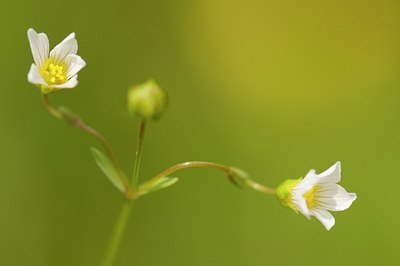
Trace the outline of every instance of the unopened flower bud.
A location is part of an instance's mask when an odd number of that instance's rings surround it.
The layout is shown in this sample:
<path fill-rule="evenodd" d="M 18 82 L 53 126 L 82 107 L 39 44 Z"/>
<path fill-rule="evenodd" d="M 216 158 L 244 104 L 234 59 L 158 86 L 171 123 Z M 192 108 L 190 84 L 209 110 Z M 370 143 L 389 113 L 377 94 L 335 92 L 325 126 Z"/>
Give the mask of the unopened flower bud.
<path fill-rule="evenodd" d="M 155 120 L 159 118 L 165 110 L 167 105 L 167 95 L 165 91 L 161 89 L 158 85 L 154 80 L 151 80 L 146 83 L 131 87 L 128 92 L 128 109 L 132 115 L 138 115 L 144 119 L 153 119 Z"/>

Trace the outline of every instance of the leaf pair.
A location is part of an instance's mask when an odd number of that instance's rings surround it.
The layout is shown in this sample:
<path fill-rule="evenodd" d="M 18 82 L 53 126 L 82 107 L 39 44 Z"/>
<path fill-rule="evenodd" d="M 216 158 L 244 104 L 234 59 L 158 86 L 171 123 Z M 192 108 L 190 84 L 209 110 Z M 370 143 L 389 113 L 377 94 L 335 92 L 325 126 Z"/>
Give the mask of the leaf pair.
<path fill-rule="evenodd" d="M 118 190 L 124 193 L 125 188 L 123 183 L 122 178 L 118 172 L 115 168 L 114 165 L 108 156 L 107 156 L 97 149 L 93 147 L 91 148 L 92 154 L 98 166 L 111 182 Z"/>
<path fill-rule="evenodd" d="M 111 160 L 107 156 L 97 149 L 92 147 L 91 150 L 96 163 L 109 180 L 117 189 L 123 193 L 125 193 L 125 189 L 124 185 L 123 180 L 126 177 L 124 176 L 121 177 Z M 154 192 L 171 186 L 178 181 L 178 177 L 163 177 L 156 180 L 151 180 L 144 183 L 139 186 L 137 192 L 137 197 L 149 194 Z"/>

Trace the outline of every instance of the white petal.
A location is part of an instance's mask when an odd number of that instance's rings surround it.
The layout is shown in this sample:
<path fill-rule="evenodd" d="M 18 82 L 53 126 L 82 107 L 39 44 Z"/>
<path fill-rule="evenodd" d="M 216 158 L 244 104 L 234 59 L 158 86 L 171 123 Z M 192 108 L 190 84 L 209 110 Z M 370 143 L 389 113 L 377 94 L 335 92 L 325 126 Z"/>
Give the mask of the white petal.
<path fill-rule="evenodd" d="M 292 201 L 296 208 L 298 210 L 304 215 L 308 218 L 310 218 L 310 212 L 307 206 L 306 200 L 305 199 L 303 195 L 309 191 L 314 187 L 318 180 L 318 177 L 315 171 L 316 170 L 311 169 L 307 174 L 299 183 L 294 186 L 292 193 Z"/>
<path fill-rule="evenodd" d="M 50 52 L 50 57 L 54 58 L 57 61 L 63 61 L 67 55 L 72 54 L 76 54 L 78 49 L 78 46 L 77 41 L 75 38 L 75 33 L 72 33 L 69 35 L 59 44 Z"/>
<path fill-rule="evenodd" d="M 70 54 L 65 58 L 65 62 L 68 66 L 67 80 L 68 79 L 77 74 L 82 68 L 86 66 L 86 62 L 79 56 L 78 55 Z"/>
<path fill-rule="evenodd" d="M 292 196 L 292 201 L 296 209 L 300 212 L 306 217 L 309 219 L 311 214 L 309 209 L 308 208 L 305 198 L 301 194 L 297 194 L 293 193 Z"/>
<path fill-rule="evenodd" d="M 340 161 L 338 161 L 332 166 L 328 169 L 322 173 L 318 175 L 319 177 L 319 179 L 318 183 L 338 183 L 341 179 L 341 165 Z"/>
<path fill-rule="evenodd" d="M 342 211 L 348 209 L 357 197 L 355 193 L 348 193 L 344 188 L 339 185 L 335 184 L 325 184 L 318 189 L 316 197 L 319 206 L 325 209 L 333 211 Z"/>
<path fill-rule="evenodd" d="M 332 214 L 325 210 L 321 209 L 315 209 L 313 210 L 312 211 L 312 215 L 316 217 L 324 226 L 327 230 L 330 230 L 333 226 L 335 223 L 335 219 Z"/>
<path fill-rule="evenodd" d="M 28 82 L 32 83 L 33 84 L 47 85 L 45 81 L 43 79 L 38 70 L 38 67 L 34 64 L 32 64 L 30 70 L 28 74 Z"/>
<path fill-rule="evenodd" d="M 302 195 L 303 195 L 313 188 L 316 183 L 317 185 L 318 179 L 318 175 L 317 175 L 315 170 L 313 169 L 312 168 L 306 175 L 294 188 L 295 191 L 296 189 L 296 192 Z"/>
<path fill-rule="evenodd" d="M 52 87 L 60 89 L 71 89 L 77 86 L 78 82 L 77 77 L 78 79 L 78 75 L 76 75 L 74 76 L 65 83 L 64 84 L 56 85 L 52 86 Z"/>
<path fill-rule="evenodd" d="M 44 33 L 39 33 L 39 34 L 34 30 L 31 28 L 29 29 L 28 30 L 28 37 L 31 49 L 35 63 L 37 66 L 41 66 L 48 57 L 49 53 L 49 43 L 47 35 Z"/>

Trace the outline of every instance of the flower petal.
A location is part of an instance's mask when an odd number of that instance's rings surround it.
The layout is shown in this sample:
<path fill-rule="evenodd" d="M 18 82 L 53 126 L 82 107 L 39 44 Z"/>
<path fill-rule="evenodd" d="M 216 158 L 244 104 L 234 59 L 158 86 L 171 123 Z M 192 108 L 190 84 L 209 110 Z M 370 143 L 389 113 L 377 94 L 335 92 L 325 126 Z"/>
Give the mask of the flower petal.
<path fill-rule="evenodd" d="M 321 209 L 313 209 L 312 211 L 312 215 L 316 217 L 324 226 L 327 230 L 330 230 L 333 226 L 335 223 L 335 219 L 332 214 L 325 210 Z"/>
<path fill-rule="evenodd" d="M 338 183 L 341 179 L 341 165 L 340 161 L 338 161 L 332 166 L 328 169 L 322 173 L 318 175 L 319 177 L 319 179 L 318 183 Z"/>
<path fill-rule="evenodd" d="M 297 210 L 301 212 L 302 214 L 308 218 L 310 218 L 310 212 L 307 205 L 306 201 L 304 197 L 304 194 L 311 190 L 317 182 L 318 180 L 318 176 L 315 171 L 316 170 L 312 169 L 307 174 L 299 183 L 294 186 L 292 193 L 292 201 Z"/>
<path fill-rule="evenodd" d="M 78 82 L 77 77 L 78 79 L 78 75 L 76 75 L 74 76 L 65 83 L 64 84 L 56 85 L 52 86 L 52 87 L 60 89 L 71 89 L 77 86 Z"/>
<path fill-rule="evenodd" d="M 303 195 L 313 188 L 316 183 L 317 185 L 318 179 L 318 175 L 317 175 L 315 170 L 313 169 L 306 174 L 306 175 L 296 186 L 295 184 L 294 190 L 296 190 L 296 192 L 302 195 Z"/>
<path fill-rule="evenodd" d="M 292 196 L 292 200 L 293 204 L 297 210 L 303 214 L 303 215 L 309 219 L 311 214 L 306 202 L 305 198 L 302 195 L 293 193 Z"/>
<path fill-rule="evenodd" d="M 77 74 L 82 68 L 86 66 L 86 62 L 79 56 L 74 54 L 71 54 L 67 56 L 66 55 L 65 62 L 68 66 L 67 79 L 68 79 Z"/>
<path fill-rule="evenodd" d="M 334 211 L 342 211 L 348 209 L 351 205 L 356 199 L 357 197 L 355 193 L 350 193 L 345 190 L 342 186 L 335 184 L 325 184 L 319 188 L 316 197 L 319 206 L 327 210 Z"/>
<path fill-rule="evenodd" d="M 44 33 L 40 33 L 38 34 L 34 29 L 30 28 L 27 33 L 33 57 L 36 65 L 40 66 L 45 62 L 48 57 L 49 53 L 49 41 L 47 35 Z"/>
<path fill-rule="evenodd" d="M 43 79 L 38 70 L 38 67 L 34 64 L 32 64 L 30 70 L 28 74 L 28 82 L 32 83 L 33 84 L 47 85 L 45 81 Z"/>
<path fill-rule="evenodd" d="M 64 61 L 65 57 L 70 54 L 76 54 L 78 49 L 78 46 L 77 41 L 75 38 L 75 33 L 72 33 L 69 35 L 50 52 L 50 57 L 54 58 L 55 60 L 59 62 Z"/>

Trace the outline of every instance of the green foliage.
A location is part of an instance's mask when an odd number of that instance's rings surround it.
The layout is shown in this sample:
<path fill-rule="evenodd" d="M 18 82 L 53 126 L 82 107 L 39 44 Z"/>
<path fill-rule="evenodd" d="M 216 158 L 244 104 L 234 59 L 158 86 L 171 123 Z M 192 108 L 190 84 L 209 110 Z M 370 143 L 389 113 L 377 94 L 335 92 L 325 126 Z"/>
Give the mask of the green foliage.
<path fill-rule="evenodd" d="M 63 119 L 67 122 L 73 125 L 77 125 L 75 124 L 82 119 L 76 114 L 76 113 L 67 107 L 62 105 L 58 107 L 58 110 L 61 114 Z"/>
<path fill-rule="evenodd" d="M 139 186 L 139 191 L 138 195 L 140 196 L 148 194 L 171 186 L 175 184 L 179 179 L 176 177 L 162 177 L 154 182 L 150 180 L 151 181 L 146 182 Z"/>
<path fill-rule="evenodd" d="M 96 148 L 92 147 L 91 150 L 96 163 L 102 171 L 116 188 L 122 192 L 124 191 L 124 186 L 118 173 L 110 159 L 104 154 Z"/>

